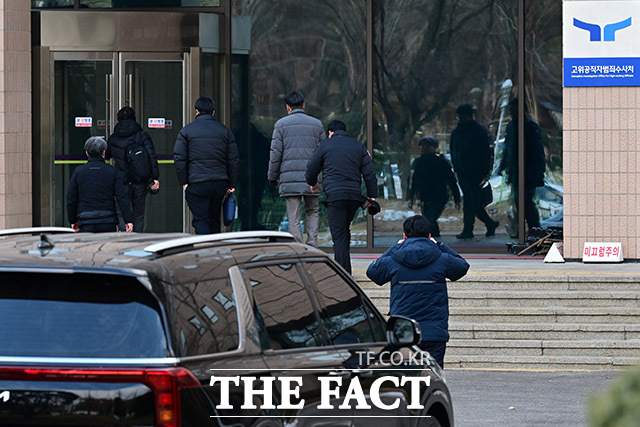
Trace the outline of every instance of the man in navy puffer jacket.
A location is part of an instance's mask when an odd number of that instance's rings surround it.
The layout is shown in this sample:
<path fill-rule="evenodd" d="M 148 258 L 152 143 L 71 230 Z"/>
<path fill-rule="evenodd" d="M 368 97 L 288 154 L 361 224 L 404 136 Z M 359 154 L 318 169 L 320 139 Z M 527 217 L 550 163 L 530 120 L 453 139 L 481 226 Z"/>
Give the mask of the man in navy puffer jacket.
<path fill-rule="evenodd" d="M 422 340 L 419 346 L 422 350 L 428 351 L 443 368 L 446 343 L 449 339 L 448 326 L 449 309 L 446 279 L 453 281 L 460 279 L 467 273 L 469 265 L 462 257 L 445 245 L 431 238 L 429 221 L 419 214 L 404 221 L 404 240 L 388 249 L 380 258 L 368 267 L 367 276 L 380 287 L 391 280 L 390 314 L 409 317 L 419 322 L 422 334 Z"/>

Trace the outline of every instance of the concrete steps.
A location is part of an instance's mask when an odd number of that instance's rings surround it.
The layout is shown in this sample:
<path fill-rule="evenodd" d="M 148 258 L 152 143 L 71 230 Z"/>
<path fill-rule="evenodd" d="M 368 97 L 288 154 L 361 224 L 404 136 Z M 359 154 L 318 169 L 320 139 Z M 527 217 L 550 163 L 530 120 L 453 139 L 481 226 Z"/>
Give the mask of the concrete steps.
<path fill-rule="evenodd" d="M 640 339 L 640 324 L 597 323 L 593 324 L 565 323 L 484 323 L 462 322 L 449 322 L 449 332 L 458 339 L 468 339 L 517 340 L 525 339 L 538 340 L 548 339 L 551 335 L 554 339 L 561 340 L 633 340 Z"/>
<path fill-rule="evenodd" d="M 460 281 L 449 283 L 450 327 L 451 340 L 448 345 L 445 361 L 445 367 L 508 369 L 614 369 L 640 363 L 640 274 L 585 274 L 533 273 L 469 274 Z M 360 273 L 355 278 L 384 315 L 389 311 L 389 284 L 379 288 Z"/>

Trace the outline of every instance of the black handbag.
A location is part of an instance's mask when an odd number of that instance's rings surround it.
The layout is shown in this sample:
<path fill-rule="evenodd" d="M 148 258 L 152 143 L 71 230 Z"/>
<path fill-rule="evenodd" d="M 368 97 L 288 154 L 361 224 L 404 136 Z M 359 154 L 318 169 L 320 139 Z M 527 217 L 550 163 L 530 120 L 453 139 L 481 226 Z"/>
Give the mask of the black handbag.
<path fill-rule="evenodd" d="M 481 187 L 480 194 L 480 200 L 484 208 L 493 202 L 493 193 L 492 188 L 489 182 L 487 182 Z"/>

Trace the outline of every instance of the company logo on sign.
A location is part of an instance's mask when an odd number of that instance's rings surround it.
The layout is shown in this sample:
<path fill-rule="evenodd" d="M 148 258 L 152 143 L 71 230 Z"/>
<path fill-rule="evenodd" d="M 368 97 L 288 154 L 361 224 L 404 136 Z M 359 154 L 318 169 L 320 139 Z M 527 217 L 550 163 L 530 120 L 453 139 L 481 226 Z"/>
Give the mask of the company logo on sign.
<path fill-rule="evenodd" d="M 573 20 L 573 25 L 578 28 L 588 31 L 590 34 L 590 42 L 598 42 L 602 41 L 602 33 L 604 32 L 604 41 L 615 41 L 615 32 L 631 26 L 632 22 L 632 18 L 630 17 L 622 21 L 605 25 L 604 27 L 604 31 L 601 29 L 600 25 L 584 22 L 575 18 Z"/>
<path fill-rule="evenodd" d="M 628 1 L 610 0 L 604 1 L 590 0 L 586 1 L 576 0 L 563 2 L 563 81 L 565 87 L 610 86 L 640 86 L 640 25 L 636 25 L 640 16 L 640 0 Z"/>

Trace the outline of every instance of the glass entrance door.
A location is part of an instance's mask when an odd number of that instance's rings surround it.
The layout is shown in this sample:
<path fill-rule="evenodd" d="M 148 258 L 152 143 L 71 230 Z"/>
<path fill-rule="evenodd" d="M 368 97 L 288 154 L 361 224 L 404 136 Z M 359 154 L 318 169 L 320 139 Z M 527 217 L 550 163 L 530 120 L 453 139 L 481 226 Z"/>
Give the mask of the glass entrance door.
<path fill-rule="evenodd" d="M 150 194 L 146 199 L 145 232 L 163 232 L 184 231 L 184 209 L 182 192 L 177 182 L 172 153 L 177 134 L 184 124 L 186 91 L 183 54 L 151 54 L 97 53 L 75 54 L 54 54 L 53 69 L 53 109 L 51 113 L 54 159 L 54 166 L 50 188 L 53 200 L 51 217 L 55 225 L 68 226 L 66 210 L 66 193 L 70 177 L 75 167 L 86 162 L 83 147 L 86 140 L 92 136 L 100 136 L 107 139 L 116 124 L 117 111 L 124 106 L 131 106 L 136 112 L 137 120 L 153 140 L 159 163 L 160 177 L 160 191 L 157 195 Z"/>
<path fill-rule="evenodd" d="M 145 225 L 145 232 L 156 232 L 183 231 L 183 214 L 184 210 L 182 189 L 178 183 L 173 160 L 173 150 L 178 133 L 184 124 L 185 106 L 184 62 L 181 54 L 170 55 L 166 54 L 120 54 L 120 65 L 119 106 L 132 106 L 136 112 L 136 116 L 144 131 L 150 135 L 153 141 L 159 164 L 160 176 L 160 190 L 158 194 L 150 194 L 147 198 Z"/>

